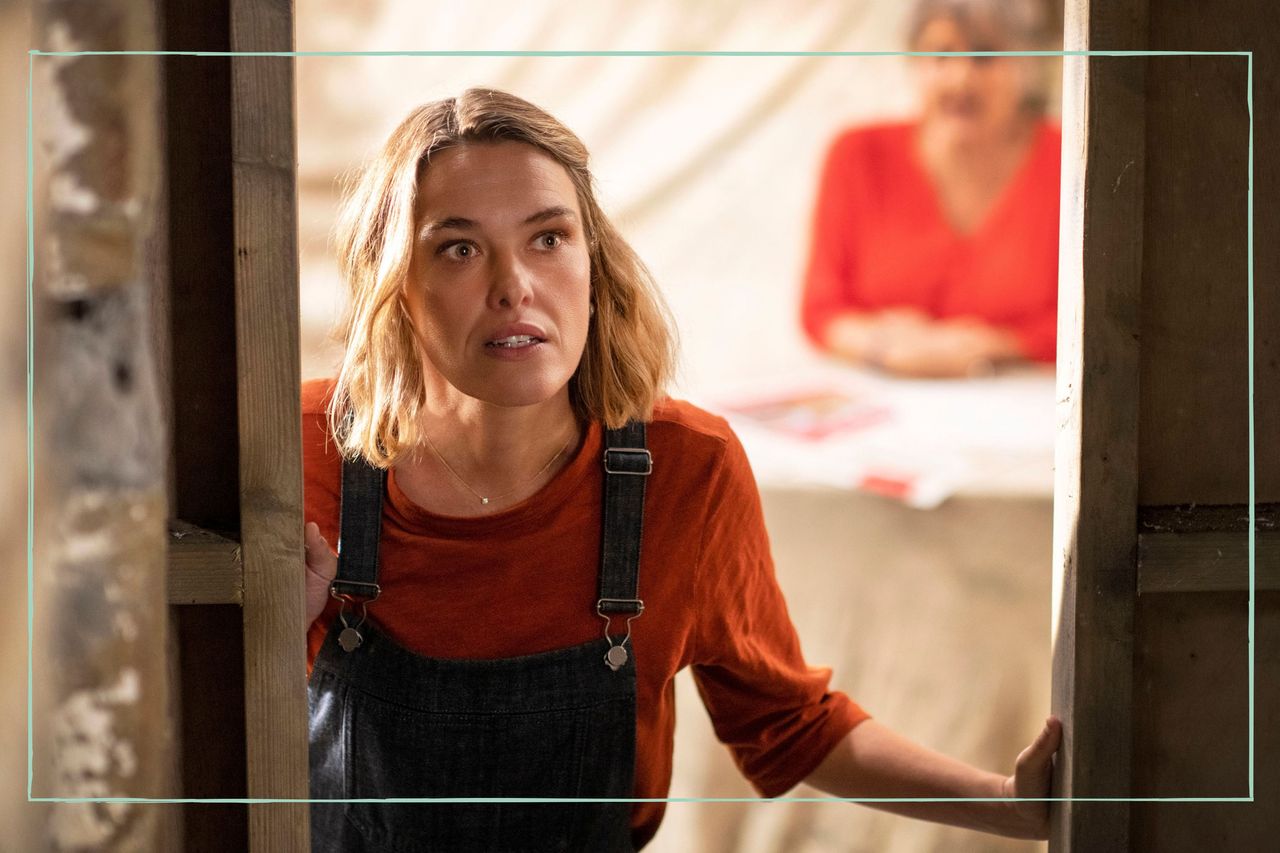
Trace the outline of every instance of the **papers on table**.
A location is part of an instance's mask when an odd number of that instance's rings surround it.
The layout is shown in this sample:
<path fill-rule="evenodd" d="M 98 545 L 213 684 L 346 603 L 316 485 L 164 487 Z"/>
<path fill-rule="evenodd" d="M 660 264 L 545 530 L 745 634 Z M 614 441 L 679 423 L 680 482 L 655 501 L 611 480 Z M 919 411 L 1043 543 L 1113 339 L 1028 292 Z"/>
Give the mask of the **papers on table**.
<path fill-rule="evenodd" d="M 1051 495 L 1054 435 L 1054 374 L 1042 368 L 984 379 L 935 381 L 899 380 L 834 364 L 809 364 L 803 371 L 766 378 L 698 400 L 703 406 L 727 417 L 744 444 L 761 487 L 821 487 L 872 492 L 921 508 L 936 506 L 953 494 L 990 494 Z"/>
<path fill-rule="evenodd" d="M 891 410 L 874 395 L 853 387 L 851 383 L 846 388 L 830 385 L 802 390 L 777 390 L 760 397 L 744 397 L 724 403 L 724 410 L 731 416 L 799 440 L 816 441 L 848 434 L 877 425 L 890 417 Z"/>

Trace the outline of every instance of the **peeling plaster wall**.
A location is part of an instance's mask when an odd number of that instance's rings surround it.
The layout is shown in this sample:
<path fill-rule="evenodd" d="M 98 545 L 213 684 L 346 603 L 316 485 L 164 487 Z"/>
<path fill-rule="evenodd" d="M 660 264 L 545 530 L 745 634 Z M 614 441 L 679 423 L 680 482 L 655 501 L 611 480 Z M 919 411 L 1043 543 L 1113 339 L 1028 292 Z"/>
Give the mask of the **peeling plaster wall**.
<path fill-rule="evenodd" d="M 36 57 L 33 84 L 36 147 L 36 428 L 42 444 L 35 463 L 39 512 L 36 553 L 35 689 L 37 698 L 34 795 L 59 798 L 168 797 L 171 736 L 165 680 L 166 441 L 149 322 L 155 262 L 147 256 L 160 163 L 156 59 L 137 56 Z M 48 50 L 139 50 L 156 44 L 149 3 L 51 1 L 34 4 L 36 43 Z M 159 810 L 133 803 L 56 803 L 45 827 L 45 847 L 56 850 L 156 850 Z"/>

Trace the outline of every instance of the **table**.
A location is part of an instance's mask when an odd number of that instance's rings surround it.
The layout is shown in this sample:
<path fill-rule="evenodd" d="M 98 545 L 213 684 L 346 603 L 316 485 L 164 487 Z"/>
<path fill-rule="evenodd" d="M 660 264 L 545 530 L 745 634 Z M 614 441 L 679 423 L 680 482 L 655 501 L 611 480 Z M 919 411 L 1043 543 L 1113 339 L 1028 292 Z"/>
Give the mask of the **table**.
<path fill-rule="evenodd" d="M 923 744 L 992 770 L 1011 773 L 1014 758 L 1038 731 L 1049 708 L 1050 668 L 1053 400 L 1052 374 L 1034 373 L 955 383 L 896 382 L 850 372 L 817 378 L 871 384 L 895 416 L 858 432 L 817 442 L 783 438 L 733 419 L 757 473 L 780 582 L 810 664 L 833 667 L 833 686 L 850 694 L 880 721 Z M 1011 841 L 905 819 L 846 803 L 670 803 L 664 824 L 648 850 L 718 853 L 795 853 L 1043 850 L 1044 844 Z M 671 798 L 753 796 L 722 745 L 717 743 L 687 670 L 678 676 L 676 752 Z M 925 472 L 931 456 L 943 473 L 927 488 L 890 497 L 855 487 L 878 452 L 887 447 L 899 472 Z M 822 796 L 802 785 L 791 796 Z"/>

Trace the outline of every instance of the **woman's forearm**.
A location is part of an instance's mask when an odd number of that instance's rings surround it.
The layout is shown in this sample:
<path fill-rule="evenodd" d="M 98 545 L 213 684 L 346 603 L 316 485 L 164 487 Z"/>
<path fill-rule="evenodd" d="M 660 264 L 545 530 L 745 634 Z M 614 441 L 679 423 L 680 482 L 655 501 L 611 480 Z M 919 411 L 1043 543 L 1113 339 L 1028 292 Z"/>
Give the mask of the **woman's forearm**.
<path fill-rule="evenodd" d="M 806 780 L 807 784 L 840 798 L 988 798 L 991 802 L 899 802 L 865 803 L 872 807 L 904 816 L 1015 837 L 1043 838 L 1044 827 L 1012 807 L 1005 777 L 979 769 L 921 746 L 872 720 L 867 720 L 853 729 Z"/>

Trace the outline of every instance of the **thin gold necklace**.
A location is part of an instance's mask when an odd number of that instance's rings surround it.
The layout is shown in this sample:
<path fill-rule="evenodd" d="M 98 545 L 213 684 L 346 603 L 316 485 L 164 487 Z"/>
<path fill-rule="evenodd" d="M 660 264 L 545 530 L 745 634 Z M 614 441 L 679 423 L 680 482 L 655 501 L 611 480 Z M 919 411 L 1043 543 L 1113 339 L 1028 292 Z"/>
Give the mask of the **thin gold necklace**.
<path fill-rule="evenodd" d="M 469 491 L 479 499 L 482 505 L 487 505 L 492 501 L 498 501 L 514 493 L 539 477 L 549 469 L 552 465 L 568 448 L 573 440 L 572 434 L 566 442 L 546 464 L 533 475 L 506 492 L 489 498 L 481 494 L 462 478 L 447 461 L 424 431 L 423 435 L 430 448 L 452 476 Z"/>

